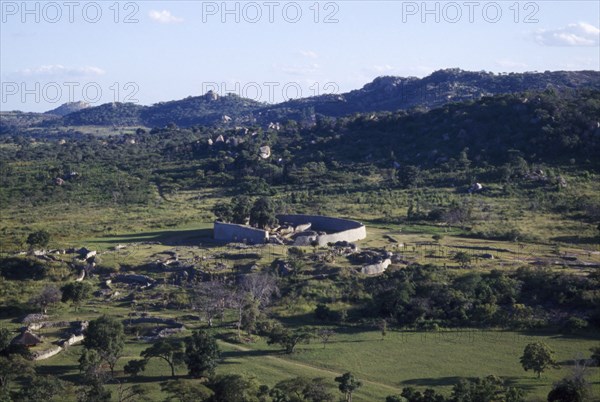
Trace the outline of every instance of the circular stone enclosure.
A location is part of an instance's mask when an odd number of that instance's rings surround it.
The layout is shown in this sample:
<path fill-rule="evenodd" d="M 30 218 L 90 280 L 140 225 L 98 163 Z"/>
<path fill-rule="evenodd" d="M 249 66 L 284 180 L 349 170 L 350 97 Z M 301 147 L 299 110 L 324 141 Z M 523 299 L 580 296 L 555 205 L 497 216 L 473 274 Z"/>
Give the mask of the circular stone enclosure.
<path fill-rule="evenodd" d="M 276 215 L 280 223 L 288 223 L 295 226 L 310 223 L 311 225 L 310 229 L 319 232 L 325 232 L 326 234 L 315 235 L 311 236 L 301 236 L 297 238 L 295 245 L 306 245 L 317 244 L 321 246 L 342 241 L 350 242 L 365 239 L 367 235 L 365 226 L 361 223 L 357 221 L 347 219 L 316 215 L 304 215 L 300 214 L 284 215 Z"/>
<path fill-rule="evenodd" d="M 304 236 L 298 236 L 293 245 L 300 246 L 309 246 L 315 244 L 321 246 L 342 241 L 350 242 L 365 239 L 367 235 L 365 226 L 361 223 L 357 221 L 347 219 L 316 215 L 290 214 L 281 214 L 276 216 L 281 224 L 287 223 L 296 227 L 310 223 L 310 230 L 318 232 L 323 232 L 326 234 L 315 234 Z M 214 224 L 214 239 L 227 242 L 234 242 L 245 241 L 251 244 L 263 244 L 269 240 L 269 231 L 258 229 L 247 226 L 216 221 Z"/>

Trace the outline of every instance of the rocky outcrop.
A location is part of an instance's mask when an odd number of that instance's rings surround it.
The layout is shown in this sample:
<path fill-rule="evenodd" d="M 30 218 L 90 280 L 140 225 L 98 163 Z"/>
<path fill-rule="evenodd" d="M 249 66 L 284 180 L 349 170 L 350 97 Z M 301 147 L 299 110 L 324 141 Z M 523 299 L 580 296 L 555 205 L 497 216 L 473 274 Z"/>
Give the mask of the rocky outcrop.
<path fill-rule="evenodd" d="M 374 275 L 383 273 L 388 267 L 392 262 L 391 259 L 386 259 L 381 262 L 369 265 L 362 267 L 361 272 L 362 274 L 369 275 Z"/>
<path fill-rule="evenodd" d="M 117 274 L 112 280 L 113 283 L 123 283 L 137 285 L 147 286 L 151 286 L 155 284 L 155 280 L 147 276 L 143 275 L 137 275 Z"/>
<path fill-rule="evenodd" d="M 29 314 L 20 321 L 25 324 L 30 324 L 36 322 L 44 321 L 48 319 L 49 317 L 48 315 L 40 314 Z"/>

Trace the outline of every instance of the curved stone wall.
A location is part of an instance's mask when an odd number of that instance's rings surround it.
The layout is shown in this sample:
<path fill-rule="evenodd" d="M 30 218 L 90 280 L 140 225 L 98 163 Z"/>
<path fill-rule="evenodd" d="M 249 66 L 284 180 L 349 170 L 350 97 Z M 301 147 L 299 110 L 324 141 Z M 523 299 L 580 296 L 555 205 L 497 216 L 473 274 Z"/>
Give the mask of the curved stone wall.
<path fill-rule="evenodd" d="M 244 242 L 251 244 L 264 244 L 269 238 L 267 231 L 243 225 L 219 222 L 220 221 L 214 221 L 214 231 L 213 235 L 215 240 L 230 242 Z"/>
<path fill-rule="evenodd" d="M 319 235 L 315 236 L 312 240 L 316 241 L 320 247 L 331 243 L 335 243 L 341 241 L 353 242 L 359 240 L 365 239 L 367 235 L 365 226 L 361 223 L 357 221 L 346 219 L 323 216 L 315 215 L 276 215 L 280 223 L 289 223 L 295 226 L 308 223 L 311 223 L 311 230 L 322 232 L 326 232 L 328 234 Z"/>

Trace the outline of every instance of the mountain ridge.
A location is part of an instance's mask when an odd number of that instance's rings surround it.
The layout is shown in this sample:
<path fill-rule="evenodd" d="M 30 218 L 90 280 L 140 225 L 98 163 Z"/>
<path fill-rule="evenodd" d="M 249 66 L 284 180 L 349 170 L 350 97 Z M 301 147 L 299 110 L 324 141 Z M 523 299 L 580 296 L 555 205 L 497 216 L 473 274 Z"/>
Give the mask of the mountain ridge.
<path fill-rule="evenodd" d="M 26 127 L 89 126 L 131 126 L 160 127 L 176 125 L 180 127 L 236 125 L 259 125 L 266 126 L 271 123 L 295 120 L 306 126 L 315 125 L 318 116 L 336 118 L 358 113 L 389 112 L 414 108 L 434 109 L 448 103 L 479 99 L 485 96 L 513 93 L 535 90 L 581 88 L 600 89 L 600 72 L 588 70 L 497 74 L 482 71 L 476 72 L 455 68 L 436 71 L 423 78 L 411 77 L 381 76 L 366 84 L 362 88 L 339 94 L 328 94 L 291 100 L 274 104 L 267 104 L 233 94 L 219 95 L 211 91 L 199 96 L 190 96 L 183 99 L 156 103 L 150 106 L 146 106 L 130 103 L 109 103 L 86 108 L 81 101 L 63 105 L 49 112 L 40 114 L 27 114 L 34 123 L 27 125 L 24 113 L 4 112 L 0 132 Z M 16 124 L 12 118 L 17 115 L 21 118 Z"/>

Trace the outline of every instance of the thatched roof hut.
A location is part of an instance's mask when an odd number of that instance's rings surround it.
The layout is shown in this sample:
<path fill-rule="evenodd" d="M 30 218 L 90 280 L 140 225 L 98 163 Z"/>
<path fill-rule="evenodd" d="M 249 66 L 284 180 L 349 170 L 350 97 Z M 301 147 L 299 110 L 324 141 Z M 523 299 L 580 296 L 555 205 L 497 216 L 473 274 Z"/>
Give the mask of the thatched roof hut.
<path fill-rule="evenodd" d="M 11 344 L 16 345 L 22 345 L 28 347 L 36 346 L 37 345 L 41 343 L 42 343 L 42 341 L 40 337 L 28 331 L 26 331 L 15 337 L 11 342 Z"/>

